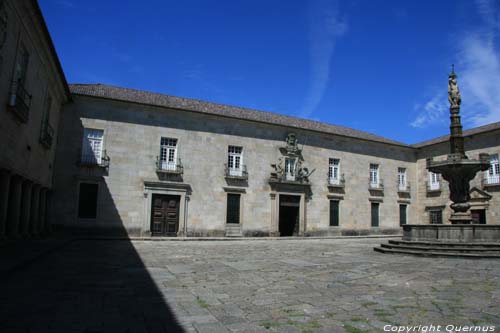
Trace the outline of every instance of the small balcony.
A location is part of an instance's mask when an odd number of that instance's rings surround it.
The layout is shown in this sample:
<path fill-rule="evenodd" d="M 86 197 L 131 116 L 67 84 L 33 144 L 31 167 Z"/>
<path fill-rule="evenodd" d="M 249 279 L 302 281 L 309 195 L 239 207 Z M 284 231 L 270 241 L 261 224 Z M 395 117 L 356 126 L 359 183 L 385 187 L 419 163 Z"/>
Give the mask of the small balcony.
<path fill-rule="evenodd" d="M 383 181 L 384 180 L 380 179 L 376 182 L 372 182 L 374 181 L 369 180 L 368 185 L 369 190 L 382 191 L 384 190 L 384 186 Z"/>
<path fill-rule="evenodd" d="M 159 156 L 157 156 L 156 161 L 156 172 L 159 173 L 163 174 L 182 175 L 183 173 L 183 166 L 180 158 L 176 161 L 169 161 L 161 160 Z"/>
<path fill-rule="evenodd" d="M 427 193 L 437 193 L 442 191 L 441 184 L 441 182 L 431 182 L 427 181 L 426 184 Z"/>
<path fill-rule="evenodd" d="M 332 177 L 329 176 L 331 175 L 328 175 L 327 180 L 327 186 L 329 187 L 333 187 L 344 188 L 345 186 L 345 181 L 344 174 L 340 175 L 342 176 L 336 178 Z"/>
<path fill-rule="evenodd" d="M 397 189 L 399 193 L 409 193 L 411 190 L 411 186 L 410 182 L 406 182 L 403 184 L 402 184 L 398 182 L 397 185 Z"/>
<path fill-rule="evenodd" d="M 486 175 L 482 180 L 482 186 L 483 188 L 488 187 L 493 187 L 500 186 L 500 175 Z"/>
<path fill-rule="evenodd" d="M 40 135 L 40 143 L 49 150 L 51 148 L 54 136 L 54 130 L 47 120 L 42 126 L 41 132 Z"/>
<path fill-rule="evenodd" d="M 225 178 L 230 179 L 248 180 L 248 174 L 246 165 L 241 165 L 241 167 L 237 169 L 238 168 L 229 168 L 227 164 L 224 164 L 225 170 Z"/>
<path fill-rule="evenodd" d="M 81 160 L 79 164 L 81 166 L 88 167 L 105 168 L 109 168 L 110 163 L 110 159 L 106 152 L 106 150 L 104 150 L 100 159 L 99 159 L 94 155 L 96 154 L 86 154 L 82 155 Z"/>
<path fill-rule="evenodd" d="M 10 93 L 8 105 L 10 110 L 24 123 L 28 122 L 29 116 L 29 108 L 30 110 L 32 96 L 26 91 L 22 83 L 19 81 L 12 84 L 12 88 Z"/>

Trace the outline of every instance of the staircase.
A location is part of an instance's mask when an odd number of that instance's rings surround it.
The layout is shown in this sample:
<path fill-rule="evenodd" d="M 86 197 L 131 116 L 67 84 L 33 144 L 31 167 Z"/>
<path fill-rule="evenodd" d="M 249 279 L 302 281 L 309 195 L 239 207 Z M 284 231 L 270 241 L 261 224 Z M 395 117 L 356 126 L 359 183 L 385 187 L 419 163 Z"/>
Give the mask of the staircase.
<path fill-rule="evenodd" d="M 225 235 L 227 237 L 242 237 L 242 235 L 241 226 L 238 224 L 226 224 Z"/>
<path fill-rule="evenodd" d="M 438 257 L 474 258 L 500 258 L 500 243 L 489 243 L 485 242 L 479 243 L 442 242 L 415 241 L 397 240 L 389 240 L 387 244 L 382 244 L 378 247 L 373 248 L 375 251 L 383 253 L 396 254 L 401 254 L 421 256 Z"/>

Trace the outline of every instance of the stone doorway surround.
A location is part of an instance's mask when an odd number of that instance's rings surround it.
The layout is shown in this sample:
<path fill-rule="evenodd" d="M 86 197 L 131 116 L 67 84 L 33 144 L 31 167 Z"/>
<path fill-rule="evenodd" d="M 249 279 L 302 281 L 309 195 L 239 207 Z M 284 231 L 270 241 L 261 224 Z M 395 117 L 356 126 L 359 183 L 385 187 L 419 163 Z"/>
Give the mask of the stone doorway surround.
<path fill-rule="evenodd" d="M 279 226 L 280 196 L 284 195 L 291 196 L 300 196 L 299 211 L 299 231 L 298 236 L 304 236 L 306 231 L 306 204 L 305 206 L 306 198 L 306 193 L 290 192 L 270 192 L 271 206 L 270 234 L 271 237 L 280 237 Z"/>
<path fill-rule="evenodd" d="M 144 213 L 145 218 L 143 222 L 141 234 L 145 236 L 151 236 L 151 218 L 152 198 L 153 194 L 180 196 L 179 209 L 179 226 L 177 234 L 178 237 L 186 235 L 187 231 L 188 204 L 191 192 L 191 187 L 189 184 L 173 182 L 153 181 L 144 181 Z"/>

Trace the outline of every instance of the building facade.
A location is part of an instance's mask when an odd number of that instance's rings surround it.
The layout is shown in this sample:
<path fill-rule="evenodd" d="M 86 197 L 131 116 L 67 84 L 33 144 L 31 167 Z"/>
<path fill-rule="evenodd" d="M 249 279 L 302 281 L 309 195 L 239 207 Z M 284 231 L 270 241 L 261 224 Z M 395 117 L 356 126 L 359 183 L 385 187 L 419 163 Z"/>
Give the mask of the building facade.
<path fill-rule="evenodd" d="M 98 229 L 104 232 L 123 231 L 130 235 L 189 236 L 309 236 L 387 234 L 400 233 L 400 224 L 446 223 L 449 212 L 447 184 L 426 171 L 426 157 L 446 156 L 448 148 L 447 138 L 440 138 L 412 146 L 351 129 L 264 112 L 116 87 L 98 85 L 70 85 L 74 101 L 65 107 L 61 124 L 61 141 L 65 143 L 58 147 L 55 184 L 51 218 L 54 223 L 80 228 Z M 499 223 L 498 156 L 500 149 L 500 123 L 465 132 L 468 154 L 472 157 L 481 152 L 492 153 L 492 169 L 486 173 L 478 175 L 471 186 L 475 217 L 482 223 Z"/>
<path fill-rule="evenodd" d="M 2 0 L 0 4 L 0 179 L 0 238 L 7 236 L 16 238 L 21 236 L 38 235 L 46 230 L 47 203 L 53 180 L 55 151 L 61 106 L 71 98 L 66 81 L 39 7 L 36 1 L 27 0 L 13 1 Z"/>

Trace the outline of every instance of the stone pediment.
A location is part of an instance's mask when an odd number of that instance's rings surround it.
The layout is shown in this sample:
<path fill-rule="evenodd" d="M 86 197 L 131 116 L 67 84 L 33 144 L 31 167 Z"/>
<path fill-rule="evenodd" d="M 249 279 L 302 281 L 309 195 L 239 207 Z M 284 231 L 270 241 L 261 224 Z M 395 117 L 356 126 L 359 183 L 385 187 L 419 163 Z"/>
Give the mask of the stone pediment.
<path fill-rule="evenodd" d="M 491 195 L 484 191 L 476 187 L 474 187 L 470 189 L 470 200 L 473 201 L 489 201 L 492 197 Z"/>

